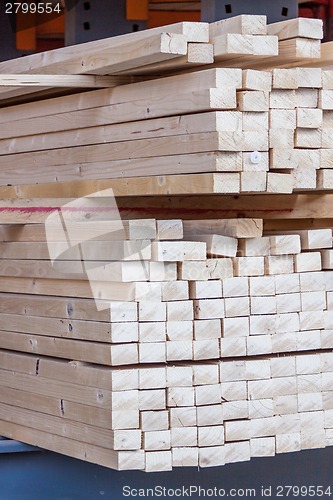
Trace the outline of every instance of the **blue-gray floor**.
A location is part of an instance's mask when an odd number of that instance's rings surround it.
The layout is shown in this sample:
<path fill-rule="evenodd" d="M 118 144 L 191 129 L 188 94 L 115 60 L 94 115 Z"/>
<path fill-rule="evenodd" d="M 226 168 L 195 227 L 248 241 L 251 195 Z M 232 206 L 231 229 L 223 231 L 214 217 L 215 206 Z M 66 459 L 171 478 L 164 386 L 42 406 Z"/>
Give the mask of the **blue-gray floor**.
<path fill-rule="evenodd" d="M 333 498 L 333 447 L 322 450 L 313 450 L 267 458 L 254 459 L 250 462 L 228 465 L 223 467 L 198 470 L 193 468 L 179 469 L 169 473 L 148 474 L 136 472 L 117 472 L 49 452 L 17 453 L 0 454 L 0 500 L 115 500 L 136 497 L 122 495 L 132 490 L 133 494 L 137 493 L 137 498 L 158 498 L 158 496 L 143 497 L 139 489 L 161 487 L 155 491 L 163 493 L 163 487 L 175 490 L 185 487 L 185 492 L 180 497 L 185 499 L 191 485 L 212 490 L 206 493 L 211 494 L 214 487 L 225 490 L 225 496 L 244 499 L 246 489 L 255 489 L 257 494 L 251 498 L 264 498 L 261 487 L 272 487 L 269 498 L 320 498 L 329 499 L 327 487 L 332 484 L 331 494 Z M 279 485 L 285 487 L 289 485 L 304 486 L 303 494 L 290 491 L 278 489 Z M 321 495 L 319 490 L 308 489 L 309 486 L 323 486 L 325 495 Z M 198 491 L 189 498 L 195 499 L 204 498 L 202 490 L 200 497 Z M 159 498 L 173 498 L 167 494 Z M 239 490 L 236 494 L 234 488 Z M 250 497 L 249 491 L 246 498 Z M 266 494 L 270 493 L 266 488 Z"/>

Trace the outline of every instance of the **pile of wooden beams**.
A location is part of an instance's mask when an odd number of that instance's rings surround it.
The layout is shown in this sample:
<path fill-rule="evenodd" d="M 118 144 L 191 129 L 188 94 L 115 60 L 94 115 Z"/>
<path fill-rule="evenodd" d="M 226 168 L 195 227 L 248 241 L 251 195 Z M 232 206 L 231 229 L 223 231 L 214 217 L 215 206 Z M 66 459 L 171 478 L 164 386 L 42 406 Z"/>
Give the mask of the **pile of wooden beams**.
<path fill-rule="evenodd" d="M 322 69 L 330 64 L 325 43 L 321 60 L 322 22 L 315 19 L 297 19 L 267 26 L 265 16 L 241 16 L 210 24 L 185 22 L 0 63 L 0 276 L 0 435 L 119 470 L 165 471 L 180 466 L 211 466 L 333 444 L 333 352 L 333 251 L 331 201 L 333 182 L 333 149 L 329 141 L 333 124 L 333 71 Z"/>
<path fill-rule="evenodd" d="M 5 108 L 0 118 L 0 163 L 1 167 L 0 180 L 1 185 L 25 185 L 33 183 L 60 183 L 59 192 L 72 180 L 111 179 L 109 186 L 119 195 L 181 194 L 192 191 L 191 182 L 198 187 L 193 189 L 193 194 L 202 193 L 290 193 L 294 191 L 331 189 L 333 181 L 332 172 L 333 156 L 330 141 L 333 107 L 333 71 L 318 68 L 276 69 L 265 71 L 218 68 L 121 86 L 111 90 L 101 90 Z M 39 196 L 43 196 L 43 187 L 39 186 Z"/>
<path fill-rule="evenodd" d="M 107 235 L 79 243 L 86 272 L 96 270 L 91 280 L 76 270 L 83 262 L 75 258 L 75 246 L 61 254 L 51 267 L 44 225 L 26 225 L 21 232 L 9 226 L 1 226 L 0 297 L 0 386 L 0 433 L 55 451 L 117 469 L 166 470 L 179 466 L 212 466 L 290 451 L 330 445 L 332 440 L 332 394 L 330 384 L 333 371 L 332 306 L 333 288 L 332 229 L 273 231 L 263 236 L 262 219 L 195 220 L 191 221 L 142 219 L 124 223 L 127 240 L 115 240 Z"/>

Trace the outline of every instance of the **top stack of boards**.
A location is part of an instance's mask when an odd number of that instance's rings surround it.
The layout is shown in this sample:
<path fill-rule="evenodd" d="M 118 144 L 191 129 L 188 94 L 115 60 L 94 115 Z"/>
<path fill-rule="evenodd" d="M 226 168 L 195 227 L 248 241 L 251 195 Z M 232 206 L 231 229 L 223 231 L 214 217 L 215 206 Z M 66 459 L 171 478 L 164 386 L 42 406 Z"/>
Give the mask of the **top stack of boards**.
<path fill-rule="evenodd" d="M 282 68 L 278 67 L 311 59 L 320 60 L 320 39 L 322 35 L 322 22 L 316 19 L 296 19 L 268 25 L 265 16 L 243 15 L 209 24 L 185 22 L 48 52 L 0 64 L 1 99 L 5 107 L 0 115 L 0 186 L 15 186 L 15 195 L 3 188 L 2 197 L 61 197 L 66 185 L 67 196 L 76 196 L 79 181 L 85 192 L 97 190 L 95 181 L 104 181 L 103 188 L 112 188 L 116 196 L 207 194 L 278 193 L 331 189 L 333 156 L 329 138 L 332 119 L 333 71 L 317 68 Z M 53 92 L 67 93 L 73 94 L 50 98 Z M 28 102 L 17 104 L 22 97 Z M 104 89 L 86 91 L 92 87 Z"/>

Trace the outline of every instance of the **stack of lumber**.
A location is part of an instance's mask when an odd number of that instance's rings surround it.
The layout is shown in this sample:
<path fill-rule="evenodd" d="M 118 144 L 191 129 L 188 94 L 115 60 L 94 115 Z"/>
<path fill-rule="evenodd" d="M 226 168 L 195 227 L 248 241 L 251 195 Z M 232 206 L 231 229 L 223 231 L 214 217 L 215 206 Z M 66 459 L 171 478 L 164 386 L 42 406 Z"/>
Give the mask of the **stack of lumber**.
<path fill-rule="evenodd" d="M 316 58 L 320 56 L 321 21 L 314 19 L 298 19 L 266 26 L 266 16 L 247 16 L 243 15 L 210 24 L 185 22 L 48 52 L 0 64 L 0 97 L 6 106 L 0 115 L 0 186 L 15 186 L 21 192 L 21 186 L 39 184 L 37 196 L 28 187 L 23 197 L 47 197 L 54 188 L 49 183 L 57 184 L 58 191 L 70 192 L 69 181 L 108 180 L 116 195 L 132 196 L 166 194 L 190 194 L 289 193 L 299 190 L 319 190 L 332 188 L 332 156 L 329 142 L 330 114 L 332 110 L 332 71 L 315 68 L 268 68 L 290 61 L 284 50 L 290 50 L 293 62 L 310 55 L 293 54 L 292 47 L 317 47 Z M 65 86 L 76 94 L 45 98 L 56 91 L 65 93 Z M 240 69 L 246 67 L 256 67 L 260 63 L 266 70 Z M 29 102 L 21 104 L 14 96 L 25 97 Z M 100 90 L 86 91 L 92 87 L 107 87 Z M 73 183 L 72 194 L 77 189 Z"/>
<path fill-rule="evenodd" d="M 298 19 L 267 25 L 265 16 L 240 16 L 210 24 L 186 22 L 34 55 L 0 64 L 0 308 L 0 435 L 119 470 L 165 471 L 180 466 L 211 466 L 304 449 L 333 445 L 333 402 L 331 384 L 333 373 L 333 252 L 332 223 L 333 151 L 330 141 L 333 118 L 333 72 L 321 55 L 322 21 Z"/>
<path fill-rule="evenodd" d="M 290 193 L 294 191 L 331 189 L 333 184 L 332 169 L 333 155 L 330 141 L 333 118 L 333 71 L 310 68 L 274 69 L 270 71 L 244 70 L 233 68 L 218 68 L 119 86 L 111 90 L 102 90 L 61 97 L 5 108 L 0 116 L 0 185 L 16 185 L 58 183 L 58 192 L 71 188 L 67 181 L 109 179 L 108 187 L 112 187 L 116 195 L 136 196 L 141 195 L 197 193 Z M 28 192 L 24 196 L 49 196 L 48 185 Z"/>
<path fill-rule="evenodd" d="M 25 225 L 20 232 L 9 226 L 1 226 L 0 297 L 0 386 L 0 433 L 55 451 L 117 469 L 138 469 L 148 471 L 163 471 L 179 466 L 211 466 L 279 453 L 331 445 L 333 433 L 331 379 L 333 371 L 332 302 L 333 292 L 332 229 L 272 232 L 263 236 L 263 221 L 259 219 L 181 220 L 142 219 L 123 222 L 126 239 L 119 240 L 103 235 L 71 247 L 50 264 L 44 225 Z M 76 269 L 83 263 L 90 281 Z M 81 248 L 80 257 L 75 259 L 76 248 Z M 76 240 L 83 228 L 79 223 Z"/>

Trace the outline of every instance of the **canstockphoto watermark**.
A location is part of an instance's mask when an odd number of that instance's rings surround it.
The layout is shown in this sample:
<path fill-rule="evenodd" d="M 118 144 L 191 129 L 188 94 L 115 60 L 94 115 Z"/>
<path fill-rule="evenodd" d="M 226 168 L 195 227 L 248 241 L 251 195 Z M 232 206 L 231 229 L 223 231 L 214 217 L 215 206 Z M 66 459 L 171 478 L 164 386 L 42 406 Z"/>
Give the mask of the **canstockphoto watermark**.
<path fill-rule="evenodd" d="M 138 281 L 149 281 L 149 265 L 151 258 L 151 238 L 144 237 L 145 227 L 140 228 L 140 219 L 134 223 L 122 219 L 112 189 L 107 189 L 76 199 L 65 204 L 50 214 L 46 220 L 45 225 L 46 238 L 50 258 L 53 268 L 60 273 L 74 275 L 79 279 L 89 281 L 93 297 L 98 311 L 109 308 L 108 300 L 133 301 L 129 284 Z M 150 300 L 146 289 L 138 287 L 135 291 L 135 301 Z M 165 276 L 164 265 L 159 269 L 159 281 L 163 281 Z"/>

